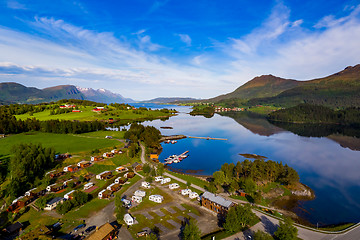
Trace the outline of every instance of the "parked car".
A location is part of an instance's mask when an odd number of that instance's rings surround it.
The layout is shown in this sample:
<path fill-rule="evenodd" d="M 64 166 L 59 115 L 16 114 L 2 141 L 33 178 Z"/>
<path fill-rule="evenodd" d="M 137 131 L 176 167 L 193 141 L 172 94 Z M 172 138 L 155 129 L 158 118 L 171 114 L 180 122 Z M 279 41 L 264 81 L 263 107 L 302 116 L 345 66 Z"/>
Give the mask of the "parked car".
<path fill-rule="evenodd" d="M 95 229 L 96 229 L 96 226 L 92 226 L 88 227 L 85 231 L 85 233 L 89 233 Z"/>
<path fill-rule="evenodd" d="M 74 231 L 75 232 L 76 232 L 80 229 L 85 227 L 87 225 L 85 224 L 81 224 L 79 225 L 73 229 Z"/>

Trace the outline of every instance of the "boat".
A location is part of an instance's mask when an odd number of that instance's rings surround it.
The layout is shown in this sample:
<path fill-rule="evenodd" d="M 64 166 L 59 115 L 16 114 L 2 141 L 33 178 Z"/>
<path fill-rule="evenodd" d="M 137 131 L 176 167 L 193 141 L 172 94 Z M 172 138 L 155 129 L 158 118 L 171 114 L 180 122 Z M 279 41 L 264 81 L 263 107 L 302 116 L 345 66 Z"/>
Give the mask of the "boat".
<path fill-rule="evenodd" d="M 171 143 L 174 144 L 178 142 L 176 140 L 172 140 Z"/>

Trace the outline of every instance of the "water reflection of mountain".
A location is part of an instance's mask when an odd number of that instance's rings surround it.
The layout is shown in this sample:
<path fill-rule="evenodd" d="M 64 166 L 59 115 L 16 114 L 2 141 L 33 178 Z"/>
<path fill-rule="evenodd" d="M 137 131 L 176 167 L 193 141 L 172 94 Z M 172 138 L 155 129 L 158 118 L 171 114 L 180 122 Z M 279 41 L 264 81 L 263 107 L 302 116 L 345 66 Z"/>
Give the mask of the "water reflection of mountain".
<path fill-rule="evenodd" d="M 285 131 L 283 129 L 273 125 L 273 124 L 269 123 L 267 119 L 263 116 L 249 112 L 222 112 L 224 113 L 219 113 L 220 115 L 229 117 L 233 119 L 238 123 L 252 132 L 252 133 L 257 134 L 263 136 L 270 136 L 277 133 Z"/>
<path fill-rule="evenodd" d="M 226 112 L 220 114 L 223 116 L 227 116 L 234 119 L 238 123 L 252 132 L 264 136 L 269 136 L 286 130 L 294 133 L 300 136 L 311 137 L 326 137 L 340 144 L 342 147 L 351 149 L 352 150 L 360 151 L 360 129 L 355 127 L 335 125 L 333 124 L 296 124 L 290 123 L 272 122 L 270 123 L 265 117 L 260 115 L 247 112 Z"/>

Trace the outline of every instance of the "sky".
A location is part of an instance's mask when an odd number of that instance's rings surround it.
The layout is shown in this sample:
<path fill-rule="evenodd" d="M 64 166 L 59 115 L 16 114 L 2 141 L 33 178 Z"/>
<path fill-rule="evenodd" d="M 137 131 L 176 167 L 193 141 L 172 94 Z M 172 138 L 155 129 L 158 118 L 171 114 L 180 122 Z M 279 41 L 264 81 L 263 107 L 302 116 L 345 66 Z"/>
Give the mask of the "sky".
<path fill-rule="evenodd" d="M 327 76 L 360 63 L 360 0 L 305 0 L 301 1 L 241 0 L 111 0 L 96 1 L 60 0 L 0 0 L 0 82 L 17 82 L 30 87 L 44 88 L 52 86 L 69 84 L 82 87 L 103 88 L 136 100 L 145 100 L 157 97 L 182 97 L 209 98 L 230 92 L 255 77 L 268 74 L 290 79 L 308 80 Z"/>

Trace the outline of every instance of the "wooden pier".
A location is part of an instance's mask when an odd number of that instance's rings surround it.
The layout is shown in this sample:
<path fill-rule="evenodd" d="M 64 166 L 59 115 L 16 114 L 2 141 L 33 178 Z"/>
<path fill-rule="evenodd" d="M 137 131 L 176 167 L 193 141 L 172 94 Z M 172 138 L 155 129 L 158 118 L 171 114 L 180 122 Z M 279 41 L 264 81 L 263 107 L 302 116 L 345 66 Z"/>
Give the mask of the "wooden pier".
<path fill-rule="evenodd" d="M 224 138 L 220 138 L 206 137 L 200 137 L 190 136 L 186 136 L 189 138 L 201 139 L 212 140 L 222 140 L 226 141 L 229 140 Z"/>
<path fill-rule="evenodd" d="M 184 135 L 173 135 L 171 136 L 163 136 L 160 140 L 160 142 L 170 140 L 174 140 L 186 138 L 186 136 Z"/>

